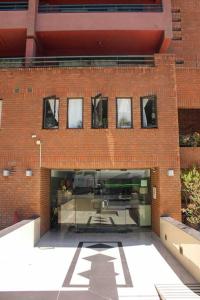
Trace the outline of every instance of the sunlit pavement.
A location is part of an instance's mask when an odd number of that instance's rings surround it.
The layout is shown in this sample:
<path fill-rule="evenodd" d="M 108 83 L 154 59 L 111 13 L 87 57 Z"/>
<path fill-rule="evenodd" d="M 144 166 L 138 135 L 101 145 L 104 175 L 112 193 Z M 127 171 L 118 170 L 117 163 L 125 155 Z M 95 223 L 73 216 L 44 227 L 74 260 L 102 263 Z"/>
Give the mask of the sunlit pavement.
<path fill-rule="evenodd" d="M 0 252 L 0 300 L 9 299 L 59 300 L 68 299 L 78 300 L 119 299 L 128 300 L 132 299 L 149 300 L 160 299 L 155 286 L 172 285 L 184 286 L 183 283 L 187 284 L 196 283 L 193 278 L 166 249 L 154 233 L 150 232 L 140 232 L 119 234 L 107 233 L 83 233 L 81 234 L 51 231 L 44 235 L 36 247 L 29 251 L 16 252 L 13 244 L 13 253 L 12 257 Z"/>

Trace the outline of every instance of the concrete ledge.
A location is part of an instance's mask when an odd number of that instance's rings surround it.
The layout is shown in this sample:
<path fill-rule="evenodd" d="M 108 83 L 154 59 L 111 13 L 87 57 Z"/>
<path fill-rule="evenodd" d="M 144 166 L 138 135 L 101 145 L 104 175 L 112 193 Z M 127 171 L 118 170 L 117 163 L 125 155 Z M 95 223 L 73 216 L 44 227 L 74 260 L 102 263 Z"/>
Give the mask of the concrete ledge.
<path fill-rule="evenodd" d="M 161 217 L 160 222 L 160 235 L 161 239 L 164 244 L 189 272 L 193 275 L 196 280 L 200 282 L 200 232 L 197 231 L 187 226 L 182 223 L 177 221 L 170 217 Z"/>
<path fill-rule="evenodd" d="M 156 288 L 159 295 L 162 300 L 173 300 L 178 299 L 183 300 L 181 299 L 190 300 L 196 300 L 200 299 L 200 284 L 188 284 L 186 285 L 182 283 L 178 284 L 160 284 L 156 285 Z"/>
<path fill-rule="evenodd" d="M 193 237 L 199 241 L 200 241 L 200 232 L 176 220 L 170 217 L 162 217 L 161 219 L 166 221 L 170 223 L 176 227 L 177 228 L 183 231 L 189 235 Z"/>
<path fill-rule="evenodd" d="M 29 249 L 35 246 L 39 240 L 40 238 L 40 218 L 35 218 L 37 219 L 25 220 L 21 221 L 16 224 L 9 227 L 0 231 L 0 253 L 5 253 L 12 252 L 14 248 L 14 250 L 23 250 L 23 251 L 29 248 Z"/>
<path fill-rule="evenodd" d="M 4 229 L 0 231 L 0 238 L 1 238 L 6 235 L 16 230 L 29 223 L 31 221 L 29 220 L 24 220 L 22 221 L 21 221 Z"/>

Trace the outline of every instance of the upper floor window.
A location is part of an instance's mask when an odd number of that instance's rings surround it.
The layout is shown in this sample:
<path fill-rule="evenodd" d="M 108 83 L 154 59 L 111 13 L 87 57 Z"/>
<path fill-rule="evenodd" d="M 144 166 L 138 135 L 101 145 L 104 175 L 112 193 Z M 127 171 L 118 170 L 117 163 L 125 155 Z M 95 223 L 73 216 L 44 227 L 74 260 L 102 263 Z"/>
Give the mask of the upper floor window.
<path fill-rule="evenodd" d="M 83 99 L 81 98 L 69 98 L 68 101 L 68 109 L 67 128 L 75 129 L 78 128 L 83 128 Z"/>
<path fill-rule="evenodd" d="M 96 97 L 92 98 L 92 128 L 108 128 L 108 98 L 104 97 L 102 97 L 101 94 L 98 98 Z"/>
<path fill-rule="evenodd" d="M 141 97 L 141 124 L 142 128 L 157 128 L 157 97 L 154 95 L 151 96 Z"/>
<path fill-rule="evenodd" d="M 0 98 L 0 127 L 1 129 L 2 119 L 2 110 L 3 102 Z"/>
<path fill-rule="evenodd" d="M 44 101 L 43 118 L 43 128 L 46 129 L 55 129 L 59 127 L 59 100 L 54 96 L 43 99 L 45 100 Z"/>
<path fill-rule="evenodd" d="M 117 128 L 132 128 L 133 124 L 132 119 L 132 99 L 130 98 L 117 98 Z"/>

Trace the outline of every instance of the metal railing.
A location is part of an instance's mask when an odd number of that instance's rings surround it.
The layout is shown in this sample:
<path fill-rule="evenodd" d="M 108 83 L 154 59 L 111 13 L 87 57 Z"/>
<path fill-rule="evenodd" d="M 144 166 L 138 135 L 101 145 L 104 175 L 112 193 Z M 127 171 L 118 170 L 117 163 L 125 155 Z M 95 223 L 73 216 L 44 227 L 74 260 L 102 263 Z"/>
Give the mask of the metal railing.
<path fill-rule="evenodd" d="M 154 55 L 144 56 L 71 56 L 47 57 L 15 58 L 0 58 L 0 68 L 11 68 L 42 67 L 107 67 L 130 66 L 145 66 L 154 67 Z"/>
<path fill-rule="evenodd" d="M 0 2 L 0 11 L 11 11 L 26 10 L 28 9 L 28 1 L 22 1 L 24 2 L 20 1 L 22 2 Z"/>
<path fill-rule="evenodd" d="M 40 5 L 39 6 L 39 12 L 42 13 L 49 13 L 53 12 L 60 13 L 65 13 L 96 12 L 162 12 L 163 8 L 162 4 L 92 4 L 70 5 L 58 5 L 42 4 Z"/>

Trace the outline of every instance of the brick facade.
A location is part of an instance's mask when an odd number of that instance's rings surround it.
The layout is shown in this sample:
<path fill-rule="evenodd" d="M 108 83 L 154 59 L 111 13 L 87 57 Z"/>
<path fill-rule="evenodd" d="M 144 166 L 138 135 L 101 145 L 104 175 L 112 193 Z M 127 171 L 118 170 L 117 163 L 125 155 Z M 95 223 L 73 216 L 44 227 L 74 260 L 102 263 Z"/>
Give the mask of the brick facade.
<path fill-rule="evenodd" d="M 160 205 L 154 205 L 153 213 L 155 214 L 155 231 L 159 232 L 158 225 L 159 215 L 163 213 L 170 213 L 176 217 L 180 218 L 179 196 L 179 158 L 177 110 L 174 57 L 169 55 L 156 56 L 156 68 L 124 68 L 54 69 L 31 69 L 0 72 L 1 90 L 5 115 L 2 119 L 1 140 L 1 155 L 3 159 L 0 167 L 5 168 L 9 165 L 15 164 L 15 172 L 8 178 L 1 177 L 4 183 L 1 190 L 2 203 L 11 210 L 8 217 L 12 216 L 16 209 L 23 218 L 35 214 L 40 214 L 44 220 L 44 224 L 48 224 L 49 208 L 47 199 L 49 184 L 46 184 L 47 190 L 45 190 L 45 183 L 48 183 L 47 172 L 39 171 L 39 148 L 30 137 L 34 132 L 42 141 L 42 167 L 47 169 L 117 169 L 158 168 L 156 172 L 158 177 L 155 182 L 163 191 L 157 201 Z M 109 98 L 109 129 L 91 129 L 91 97 L 99 92 Z M 141 129 L 140 110 L 140 97 L 151 94 L 156 94 L 158 99 L 158 129 Z M 54 94 L 60 99 L 60 124 L 59 129 L 51 130 L 42 129 L 42 118 L 43 98 Z M 84 97 L 84 129 L 66 129 L 66 97 L 80 97 Z M 125 129 L 116 129 L 116 97 L 133 97 L 133 116 L 134 128 L 129 130 Z M 167 168 L 175 168 L 175 176 L 170 184 L 167 174 Z M 34 176 L 30 178 L 25 177 L 26 168 L 33 168 Z M 171 127 L 170 122 L 174 122 L 175 126 Z M 9 223 L 13 220 L 8 219 L 4 221 Z M 19 195 L 15 192 L 19 188 Z M 31 87 L 32 93 L 27 89 Z M 39 195 L 39 186 L 41 191 Z"/>
<path fill-rule="evenodd" d="M 200 4 L 198 0 L 185 1 L 179 0 L 172 0 L 172 9 L 181 9 L 179 14 L 181 21 L 180 23 L 181 27 L 181 40 L 172 41 L 170 52 L 174 52 L 178 60 L 182 59 L 185 63 L 181 65 L 177 65 L 176 71 L 177 93 L 178 108 L 180 109 L 179 113 L 180 119 L 180 131 L 185 131 L 186 134 L 190 131 L 196 131 L 200 132 L 199 127 L 199 113 L 198 111 L 200 107 L 200 74 L 199 37 L 199 28 L 200 22 L 199 18 L 200 8 Z M 180 148 L 181 168 L 188 168 L 195 165 L 200 166 L 199 152 L 199 148 L 192 148 Z M 182 114 L 181 113 L 181 109 L 183 109 Z"/>
<path fill-rule="evenodd" d="M 4 227 L 12 224 L 14 213 L 18 212 L 19 218 L 26 218 L 36 214 L 41 216 L 42 220 L 41 233 L 47 231 L 49 227 L 50 207 L 49 197 L 50 189 L 50 169 L 132 169 L 147 168 L 151 169 L 151 185 L 157 187 L 157 199 L 152 201 L 152 222 L 153 230 L 159 234 L 159 219 L 162 214 L 169 214 L 177 220 L 181 219 L 180 182 L 180 161 L 182 167 L 188 167 L 199 160 L 198 151 L 187 154 L 191 149 L 179 149 L 179 140 L 178 108 L 200 108 L 200 80 L 198 64 L 199 46 L 199 40 L 198 36 L 200 5 L 199 0 L 172 0 L 172 9 L 176 15 L 181 13 L 181 39 L 172 40 L 170 48 L 167 53 L 155 55 L 155 67 L 115 67 L 59 68 L 32 68 L 4 69 L 0 71 L 0 99 L 3 99 L 2 122 L 0 132 L 0 169 L 12 167 L 13 173 L 7 178 L 0 175 L 0 226 Z M 91 129 L 91 98 L 99 93 L 109 98 L 109 129 Z M 140 96 L 157 95 L 158 115 L 158 129 L 141 129 L 140 102 Z M 66 129 L 66 101 L 68 97 L 84 97 L 84 129 Z M 42 129 L 43 107 L 43 98 L 56 94 L 59 99 L 59 129 L 50 130 Z M 132 97 L 133 101 L 132 111 L 134 129 L 116 129 L 116 97 Z M 30 136 L 35 133 L 42 142 L 42 168 L 39 167 L 39 148 Z M 25 177 L 25 169 L 33 169 L 33 177 Z M 34 54 L 34 42 L 25 49 L 30 52 Z M 171 178 L 167 174 L 168 169 L 174 169 L 175 175 Z M 185 64 L 176 65 L 175 60 L 184 60 Z M 29 32 L 34 28 L 30 27 Z"/>

